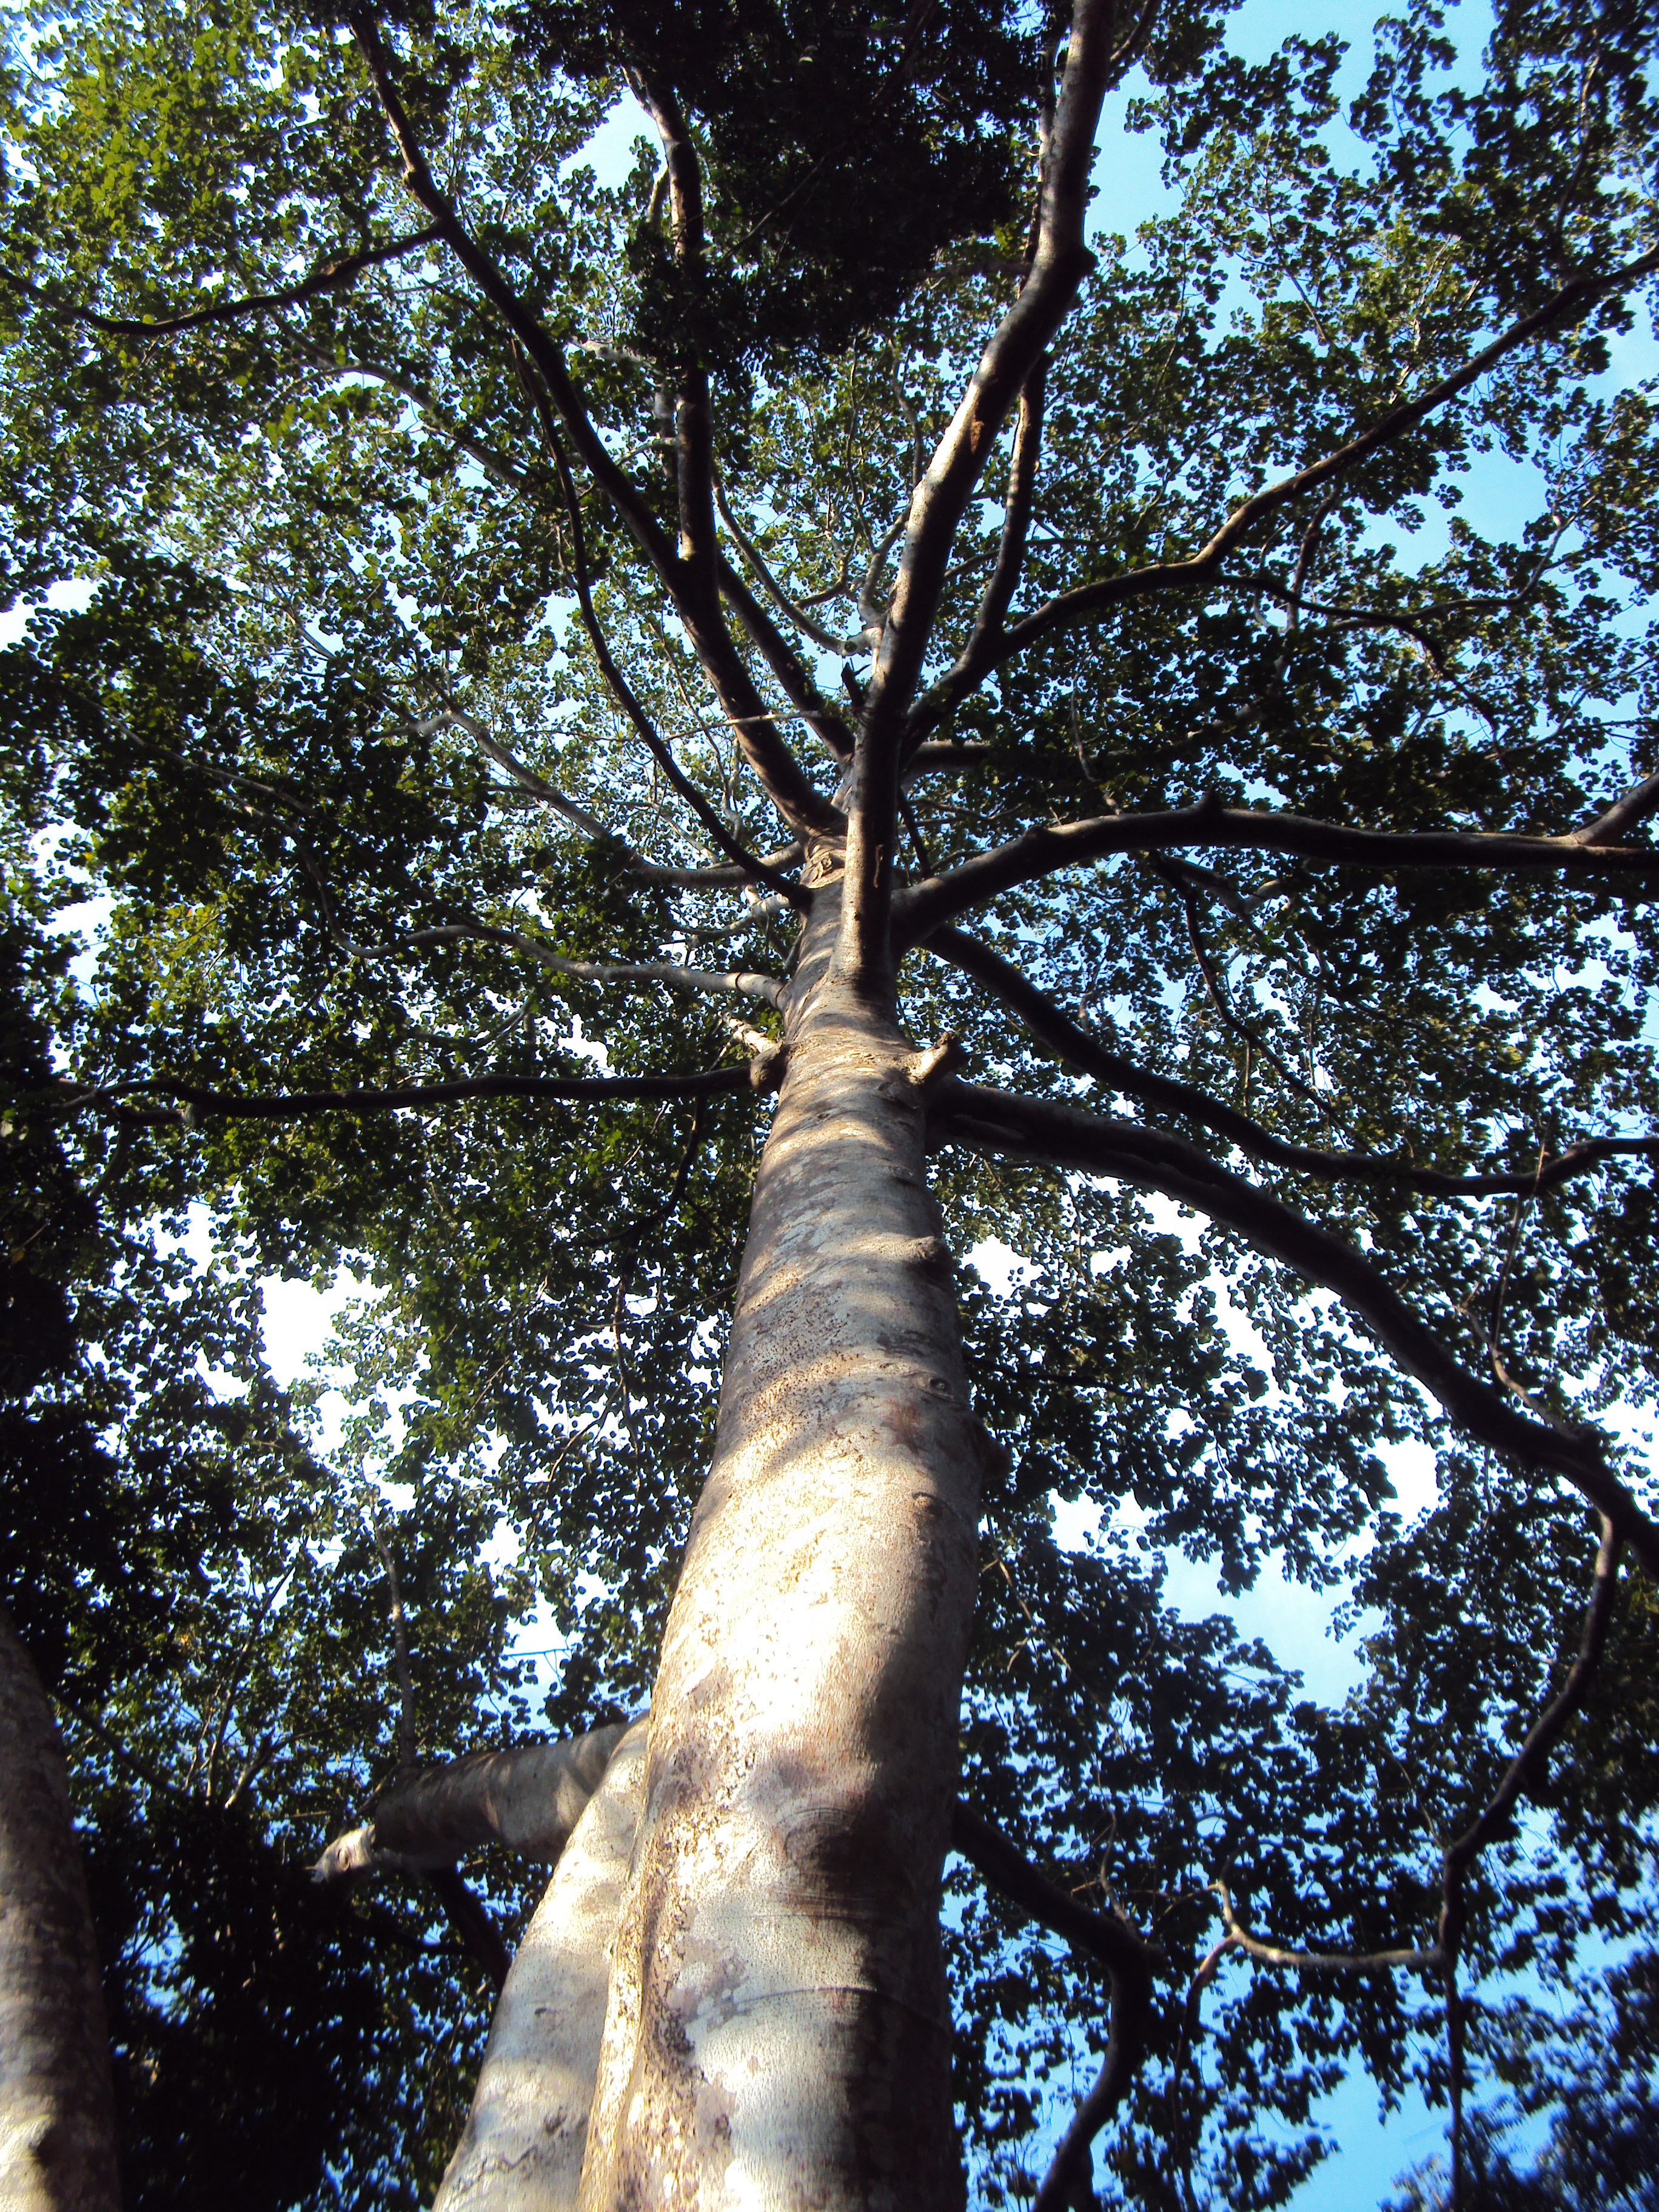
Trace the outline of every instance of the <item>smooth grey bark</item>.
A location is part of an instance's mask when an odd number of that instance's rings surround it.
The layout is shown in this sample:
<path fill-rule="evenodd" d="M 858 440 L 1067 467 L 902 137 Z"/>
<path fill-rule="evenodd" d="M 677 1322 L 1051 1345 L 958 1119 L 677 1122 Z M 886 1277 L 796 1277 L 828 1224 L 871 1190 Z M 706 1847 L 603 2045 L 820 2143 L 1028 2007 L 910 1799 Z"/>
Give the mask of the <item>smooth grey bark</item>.
<path fill-rule="evenodd" d="M 787 1007 L 788 1069 L 758 1175 L 725 1372 L 714 1464 L 692 1526 L 653 1691 L 644 1809 L 619 1927 L 580 2201 L 586 2212 L 733 2205 L 928 2212 L 963 2195 L 950 2089 L 951 2027 L 939 1934 L 941 1879 L 957 1780 L 957 1710 L 976 1584 L 978 1511 L 987 1440 L 968 1403 L 951 1260 L 925 1174 L 925 1076 L 938 1056 L 919 1054 L 899 1031 L 890 1001 L 871 1004 L 830 972 L 839 921 L 838 886 L 820 885 Z"/>
<path fill-rule="evenodd" d="M 104 2008 L 85 1879 L 72 1825 L 64 1753 L 40 1679 L 5 1611 L 0 1607 L 0 2212 L 117 2212 L 119 2203 L 112 2094 Z"/>
<path fill-rule="evenodd" d="M 422 1871 L 450 1866 L 467 1852 L 493 1841 L 526 1857 L 556 1861 L 598 1785 L 628 1725 L 618 1723 L 556 1743 L 473 1754 L 398 1776 L 376 1802 L 371 1820 L 331 1840 L 312 1869 L 313 1879 L 325 1884 L 380 1869 Z"/>
<path fill-rule="evenodd" d="M 611 1947 L 642 1802 L 647 1721 L 642 1718 L 628 1729 L 564 1847 L 557 1869 L 522 1941 L 497 2007 L 468 2121 L 434 2202 L 434 2212 L 574 2212 L 606 2012 Z"/>

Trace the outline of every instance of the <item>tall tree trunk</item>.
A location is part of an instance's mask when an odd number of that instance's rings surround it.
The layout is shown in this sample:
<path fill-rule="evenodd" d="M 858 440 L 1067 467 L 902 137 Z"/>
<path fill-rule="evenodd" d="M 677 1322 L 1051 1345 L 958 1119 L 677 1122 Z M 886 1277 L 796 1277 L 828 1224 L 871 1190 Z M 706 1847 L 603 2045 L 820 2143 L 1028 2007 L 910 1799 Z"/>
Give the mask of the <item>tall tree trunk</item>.
<path fill-rule="evenodd" d="M 974 1606 L 984 1434 L 968 1405 L 951 1261 L 926 1177 L 923 1070 L 889 1005 L 871 1005 L 830 972 L 839 903 L 828 886 L 817 897 L 791 998 L 787 1071 L 758 1176 L 725 1373 L 714 1466 L 695 1516 L 653 1692 L 644 1810 L 619 1929 L 581 2197 L 585 2212 L 734 2205 L 923 2211 L 961 2202 L 963 2183 L 951 2117 L 949 2014 L 939 1936 L 941 1875 L 957 1784 L 959 1690 Z"/>
<path fill-rule="evenodd" d="M 85 1880 L 72 1826 L 64 1753 L 40 1679 L 4 1609 L 0 1607 L 0 2207 L 6 2212 L 117 2212 L 119 2202 L 112 2095 L 105 2016 Z"/>

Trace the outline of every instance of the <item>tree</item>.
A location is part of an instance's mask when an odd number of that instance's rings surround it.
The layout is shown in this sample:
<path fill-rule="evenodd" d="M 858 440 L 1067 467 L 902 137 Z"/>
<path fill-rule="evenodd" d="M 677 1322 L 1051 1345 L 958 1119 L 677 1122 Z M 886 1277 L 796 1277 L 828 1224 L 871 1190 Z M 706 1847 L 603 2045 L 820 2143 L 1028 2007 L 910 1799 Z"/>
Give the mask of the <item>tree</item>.
<path fill-rule="evenodd" d="M 1417 2051 L 1450 2112 L 1451 2199 L 1465 2198 L 1465 2086 L 1503 2029 L 1479 1985 L 1501 1966 L 1569 1976 L 1584 1930 L 1631 1934 L 1651 1894 L 1653 1486 L 1635 1443 L 1654 1375 L 1652 937 L 1654 422 L 1650 394 L 1609 367 L 1658 268 L 1646 11 L 1501 9 L 1479 68 L 1428 3 L 1382 26 L 1364 87 L 1341 112 L 1335 33 L 1247 68 L 1203 5 L 1076 6 L 1069 21 L 964 8 L 311 9 L 125 3 L 38 17 L 9 76 L 4 252 L 13 592 L 88 578 L 84 610 L 39 611 L 9 662 L 15 866 L 70 872 L 33 907 L 104 899 L 91 981 L 47 993 L 58 1054 L 17 1062 L 18 1111 L 130 1231 L 200 1207 L 245 1331 L 232 1374 L 259 1390 L 249 1279 L 356 1266 L 374 1286 L 343 1330 L 357 1407 L 313 1509 L 240 1605 L 262 1697 L 222 1686 L 216 1743 L 280 1701 L 285 1761 L 260 1784 L 285 1836 L 352 1823 L 324 1870 L 437 1869 L 453 1922 L 490 1956 L 491 1923 L 443 1869 L 488 1836 L 564 1854 L 511 1978 L 446 2202 L 529 2203 L 534 2161 L 474 2150 L 582 2136 L 582 2203 L 945 2203 L 1019 2193 L 1041 2063 L 1104 2054 L 1036 2201 L 1279 2203 L 1320 2154 L 1312 2101 L 1357 2057 L 1396 2095 Z M 1178 1545 L 1243 1589 L 1269 1553 L 1364 1609 L 1370 1679 L 1340 1712 L 1307 1703 L 1266 1652 L 1164 1601 L 1164 1548 Z M 517 1689 L 507 1623 L 539 1592 L 563 1647 L 547 1720 L 594 1749 L 428 1771 Z M 1132 78 L 1131 127 L 1159 132 L 1178 204 L 1129 248 L 1088 217 L 1103 100 Z M 1537 471 L 1507 536 L 1455 511 L 1494 456 Z M 622 184 L 600 184 L 583 150 L 625 92 L 652 131 Z M 1393 1513 L 1384 1446 L 1431 1443 L 1438 1493 L 1415 1518 Z M 499 1792 L 521 1773 L 586 1778 L 565 1811 L 519 1828 Z M 304 2188 L 370 2200 L 379 2148 L 342 2140 Z M 988 1236 L 1023 1260 L 1006 1297 L 956 1266 Z M 243 1486 L 238 1544 L 270 1547 L 285 1505 Z M 395 1699 L 363 1674 L 390 1639 Z M 1186 1243 L 1147 1194 L 1206 1224 Z M 336 1929 L 370 1927 L 362 1881 Z"/>

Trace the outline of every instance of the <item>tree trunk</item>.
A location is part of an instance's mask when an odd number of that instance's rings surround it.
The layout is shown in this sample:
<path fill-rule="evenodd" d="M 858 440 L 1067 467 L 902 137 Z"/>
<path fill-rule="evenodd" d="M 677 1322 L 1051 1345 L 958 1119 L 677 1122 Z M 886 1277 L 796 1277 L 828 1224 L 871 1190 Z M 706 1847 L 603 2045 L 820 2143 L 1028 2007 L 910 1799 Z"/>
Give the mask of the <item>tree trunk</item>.
<path fill-rule="evenodd" d="M 119 2204 L 112 2094 L 104 2008 L 85 1881 L 71 1821 L 64 1754 L 40 1679 L 4 1609 L 0 1607 L 0 2207 L 6 2212 L 115 2212 Z"/>
<path fill-rule="evenodd" d="M 627 1731 L 564 1847 L 558 1866 L 514 1959 L 497 2008 L 468 2121 L 434 2202 L 434 2212 L 574 2212 L 605 2022 L 612 1942 L 643 1795 L 647 1723 L 642 1719 Z"/>
<path fill-rule="evenodd" d="M 951 2093 L 951 2030 L 939 1935 L 941 1875 L 957 1784 L 959 1692 L 975 1598 L 984 1433 L 969 1408 L 950 1256 L 925 1176 L 925 1069 L 888 1005 L 871 1005 L 830 972 L 839 904 L 829 885 L 817 897 L 790 1001 L 788 1067 L 757 1180 L 723 1385 L 714 1466 L 694 1519 L 653 1692 L 644 1811 L 620 1923 L 581 2197 L 585 2212 L 738 2205 L 927 2212 L 963 2199 Z"/>

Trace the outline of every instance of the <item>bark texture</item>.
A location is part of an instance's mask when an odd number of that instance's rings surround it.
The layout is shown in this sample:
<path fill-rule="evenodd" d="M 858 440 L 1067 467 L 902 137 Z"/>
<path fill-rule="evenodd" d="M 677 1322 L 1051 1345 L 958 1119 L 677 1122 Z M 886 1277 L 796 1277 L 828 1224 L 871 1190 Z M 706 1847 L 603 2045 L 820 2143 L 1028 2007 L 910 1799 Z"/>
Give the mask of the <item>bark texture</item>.
<path fill-rule="evenodd" d="M 434 2202 L 434 2212 L 574 2212 L 605 2023 L 612 1944 L 643 1796 L 647 1720 L 629 1728 L 592 1796 L 574 1826 L 555 1874 L 520 1947 L 497 2008 L 469 2119 Z"/>
<path fill-rule="evenodd" d="M 984 1436 L 968 1404 L 950 1256 L 925 1176 L 924 1058 L 901 1036 L 889 1005 L 867 1001 L 829 972 L 840 903 L 830 884 L 817 896 L 788 1010 L 789 1065 L 757 1182 L 725 1374 L 714 1465 L 694 1520 L 653 1693 L 644 1814 L 622 1916 L 580 2203 L 586 2212 L 759 2205 L 915 2212 L 960 2202 L 963 2186 L 951 2118 L 949 2014 L 939 1938 L 940 1881 L 957 1783 L 959 1687 L 973 1610 Z"/>
<path fill-rule="evenodd" d="M 472 1754 L 398 1778 L 375 1804 L 372 1820 L 331 1840 L 311 1871 L 319 1883 L 344 1879 L 380 1868 L 425 1871 L 451 1866 L 465 1853 L 493 1841 L 526 1857 L 556 1860 L 625 1734 L 626 1724 L 613 1724 L 558 1743 Z"/>
<path fill-rule="evenodd" d="M 64 1759 L 45 1692 L 7 1613 L 0 1607 L 0 2212 L 115 2212 L 119 2204 L 112 2094 L 104 2008 L 85 1881 L 71 1820 Z"/>

